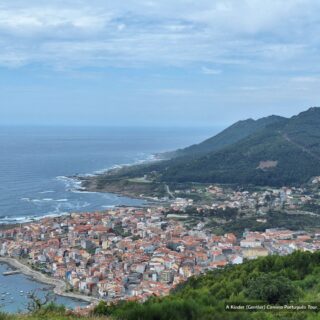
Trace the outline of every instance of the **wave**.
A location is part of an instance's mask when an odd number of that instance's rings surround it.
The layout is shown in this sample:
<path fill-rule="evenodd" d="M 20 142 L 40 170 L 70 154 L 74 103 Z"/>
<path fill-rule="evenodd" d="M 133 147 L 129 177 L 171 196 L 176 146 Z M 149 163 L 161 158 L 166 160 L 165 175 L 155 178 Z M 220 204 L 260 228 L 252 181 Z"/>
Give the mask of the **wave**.
<path fill-rule="evenodd" d="M 155 154 L 151 154 L 149 155 L 144 155 L 143 159 L 139 158 L 134 159 L 133 162 L 120 164 L 113 165 L 106 168 L 101 169 L 94 171 L 91 173 L 79 174 L 78 177 L 84 177 L 82 178 L 90 177 L 94 177 L 98 175 L 104 174 L 108 172 L 116 169 L 120 169 L 124 167 L 136 165 L 143 164 L 156 161 L 161 161 Z M 81 186 L 81 181 L 80 184 Z"/>
<path fill-rule="evenodd" d="M 47 202 L 66 202 L 69 200 L 65 198 L 61 199 L 46 198 L 40 199 L 34 198 L 36 199 L 26 198 L 22 198 L 19 200 L 23 201 L 36 203 Z"/>
<path fill-rule="evenodd" d="M 81 212 L 85 210 L 93 204 L 86 201 L 72 200 L 63 197 L 56 199 L 48 197 L 44 198 L 40 197 L 34 198 L 28 197 L 24 197 L 19 200 L 29 202 L 40 208 L 45 208 L 45 204 L 50 207 L 49 212 L 43 214 L 35 215 L 34 214 L 25 216 L 21 215 L 12 216 L 6 215 L 0 216 L 0 224 L 10 224 L 31 222 L 39 220 L 46 217 L 55 217 L 69 214 L 72 212 Z M 102 193 L 86 191 L 82 186 L 81 181 L 76 177 L 58 176 L 54 179 L 65 184 L 65 190 L 74 193 L 86 193 L 91 194 L 95 193 L 103 195 L 105 198 L 106 194 Z M 104 169 L 97 170 L 91 173 L 80 175 L 78 177 L 89 176 L 96 176 L 104 173 L 110 170 L 132 165 L 144 163 L 156 160 L 155 156 L 150 155 L 142 159 L 133 159 L 134 162 L 114 165 Z M 114 208 L 122 204 L 122 200 L 113 201 L 117 199 L 112 199 L 113 204 L 100 205 L 101 210 Z M 49 189 L 36 193 L 45 195 L 46 194 L 54 193 L 57 192 Z M 108 204 L 108 201 L 104 202 Z"/>
<path fill-rule="evenodd" d="M 39 199 L 21 198 L 21 200 L 29 202 L 38 207 L 44 208 L 43 213 L 44 214 L 25 216 L 20 215 L 16 216 L 8 216 L 6 215 L 0 216 L 0 223 L 13 223 L 28 222 L 52 215 L 59 216 L 66 213 L 75 212 L 80 212 L 91 206 L 90 202 L 82 200 L 75 200 L 77 199 L 72 200 L 65 198 L 55 199 L 49 198 Z"/>
<path fill-rule="evenodd" d="M 66 188 L 66 191 L 72 191 L 70 192 L 80 191 L 83 189 L 81 185 L 81 181 L 75 178 L 64 176 L 59 176 L 55 178 L 57 179 L 56 180 L 60 181 L 64 183 Z"/>
<path fill-rule="evenodd" d="M 81 189 L 76 189 L 72 190 L 73 193 L 86 194 L 101 194 L 100 192 L 92 191 L 87 191 L 83 188 L 81 186 Z"/>
<path fill-rule="evenodd" d="M 61 216 L 69 215 L 72 213 L 68 212 L 58 212 L 60 213 L 55 212 L 51 212 L 41 216 L 29 215 L 31 216 L 8 216 L 0 217 L 0 224 L 4 224 L 7 225 L 9 224 L 26 223 L 38 221 L 45 218 L 53 218 Z"/>
<path fill-rule="evenodd" d="M 56 180 L 61 181 L 68 185 L 72 186 L 76 185 L 80 185 L 82 183 L 74 178 L 66 176 L 58 176 L 57 175 Z"/>
<path fill-rule="evenodd" d="M 98 192 L 91 192 L 87 191 L 83 186 L 82 188 L 82 182 L 77 178 L 82 178 L 95 177 L 95 176 L 103 174 L 111 170 L 123 168 L 123 167 L 156 161 L 157 159 L 155 155 L 149 155 L 145 157 L 143 158 L 145 159 L 138 158 L 140 159 L 134 159 L 134 161 L 130 163 L 118 164 L 102 169 L 97 170 L 90 173 L 79 174 L 75 177 L 65 176 L 58 176 L 57 175 L 56 180 L 63 182 L 65 184 L 66 190 L 75 193 L 80 193 L 84 194 L 87 193 L 91 194 L 96 193 L 100 193 Z"/>
<path fill-rule="evenodd" d="M 26 200 L 26 201 L 34 203 L 39 203 L 46 202 L 54 200 L 52 199 L 47 199 L 49 198 L 44 199 L 40 199 L 34 198 L 36 199 L 25 198 L 29 200 Z"/>

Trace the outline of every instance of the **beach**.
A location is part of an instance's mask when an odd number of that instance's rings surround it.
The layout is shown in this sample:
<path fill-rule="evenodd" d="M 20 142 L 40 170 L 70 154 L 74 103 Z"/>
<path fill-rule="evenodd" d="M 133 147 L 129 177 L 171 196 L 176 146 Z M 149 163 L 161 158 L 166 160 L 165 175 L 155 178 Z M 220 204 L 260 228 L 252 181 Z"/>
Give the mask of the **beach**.
<path fill-rule="evenodd" d="M 39 282 L 47 284 L 53 286 L 53 292 L 58 295 L 84 301 L 93 304 L 99 302 L 99 298 L 91 297 L 71 292 L 66 292 L 66 284 L 63 280 L 49 277 L 45 275 L 38 271 L 31 269 L 30 267 L 14 258 L 6 257 L 0 257 L 0 264 L 7 264 L 14 268 L 14 269 L 18 270 L 25 275 L 30 277 Z"/>

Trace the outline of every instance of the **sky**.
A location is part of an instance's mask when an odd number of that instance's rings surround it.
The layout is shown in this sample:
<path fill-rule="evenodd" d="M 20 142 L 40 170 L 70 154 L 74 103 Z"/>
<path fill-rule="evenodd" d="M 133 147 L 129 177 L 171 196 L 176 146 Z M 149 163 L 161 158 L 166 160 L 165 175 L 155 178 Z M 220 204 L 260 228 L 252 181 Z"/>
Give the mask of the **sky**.
<path fill-rule="evenodd" d="M 11 125 L 51 125 L 182 126 L 224 126 L 241 119 L 256 118 L 273 114 L 291 116 L 313 106 L 320 106 L 320 14 L 320 0 L 156 0 L 27 0 L 0 0 L 0 124 Z"/>

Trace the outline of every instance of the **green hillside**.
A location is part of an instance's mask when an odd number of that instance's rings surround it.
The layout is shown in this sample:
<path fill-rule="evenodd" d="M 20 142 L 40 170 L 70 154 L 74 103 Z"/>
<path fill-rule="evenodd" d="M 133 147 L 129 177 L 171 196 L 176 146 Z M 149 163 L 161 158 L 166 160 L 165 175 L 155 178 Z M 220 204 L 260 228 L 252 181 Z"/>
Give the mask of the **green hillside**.
<path fill-rule="evenodd" d="M 263 129 L 236 143 L 217 152 L 213 152 L 189 161 L 185 161 L 183 165 L 176 165 L 173 161 L 161 171 L 161 179 L 165 181 L 186 182 L 186 181 L 228 183 L 252 184 L 259 185 L 271 185 L 275 186 L 301 184 L 306 182 L 313 176 L 320 175 L 320 108 L 312 108 L 307 111 L 286 121 L 281 121 L 277 123 L 270 125 Z"/>
<path fill-rule="evenodd" d="M 233 144 L 264 128 L 269 125 L 286 119 L 275 115 L 263 118 L 257 120 L 249 119 L 237 122 L 216 135 L 198 144 L 193 145 L 186 148 L 163 154 L 166 157 L 180 157 L 184 156 L 191 157 L 198 157 L 205 154 L 223 149 L 225 147 Z"/>
<path fill-rule="evenodd" d="M 237 123 L 218 135 L 198 145 L 183 150 L 186 155 L 146 165 L 141 165 L 129 167 L 97 177 L 98 182 L 101 188 L 109 182 L 124 178 L 127 179 L 146 175 L 152 182 L 185 183 L 193 182 L 208 183 L 245 184 L 277 186 L 290 185 L 300 185 L 307 182 L 314 176 L 320 175 L 320 108 L 312 108 L 294 117 L 287 119 L 273 116 L 256 121 L 254 127 L 251 120 Z M 235 143 L 237 132 L 241 139 Z M 244 138 L 251 130 L 255 131 Z M 260 123 L 260 130 L 255 126 Z M 213 151 L 208 152 L 210 145 Z"/>

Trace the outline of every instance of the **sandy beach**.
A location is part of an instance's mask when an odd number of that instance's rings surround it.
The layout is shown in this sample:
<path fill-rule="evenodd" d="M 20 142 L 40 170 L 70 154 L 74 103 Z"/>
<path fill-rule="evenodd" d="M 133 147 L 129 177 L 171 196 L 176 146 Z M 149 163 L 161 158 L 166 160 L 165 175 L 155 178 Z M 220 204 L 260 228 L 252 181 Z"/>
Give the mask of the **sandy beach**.
<path fill-rule="evenodd" d="M 94 303 L 99 301 L 99 299 L 71 292 L 66 292 L 66 284 L 63 280 L 49 277 L 39 272 L 32 269 L 28 266 L 17 260 L 9 257 L 0 257 L 0 263 L 4 263 L 8 264 L 13 267 L 13 268 L 30 277 L 37 281 L 47 284 L 51 285 L 55 288 L 53 290 L 55 294 L 80 300 L 85 301 L 89 303 Z"/>

